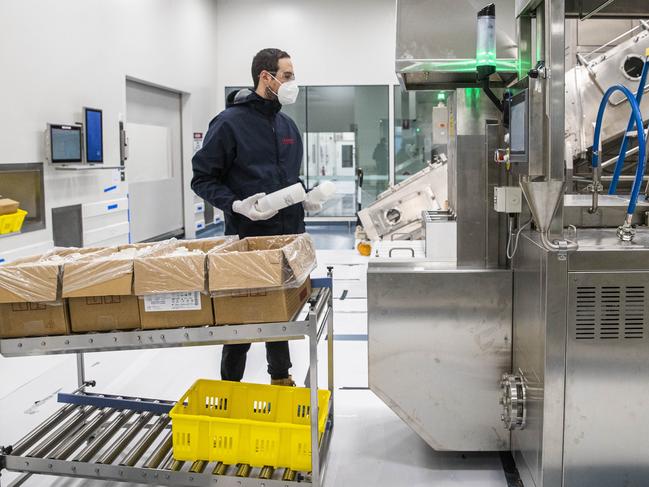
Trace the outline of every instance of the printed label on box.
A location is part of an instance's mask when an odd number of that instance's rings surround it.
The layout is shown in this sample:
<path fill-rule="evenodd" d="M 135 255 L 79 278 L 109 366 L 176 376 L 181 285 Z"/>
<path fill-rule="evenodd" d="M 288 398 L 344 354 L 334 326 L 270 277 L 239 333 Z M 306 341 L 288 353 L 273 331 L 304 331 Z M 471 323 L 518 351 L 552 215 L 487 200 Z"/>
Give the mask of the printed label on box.
<path fill-rule="evenodd" d="M 144 296 L 144 304 L 145 312 L 176 311 L 201 310 L 201 306 L 200 291 L 194 292 L 164 293 Z"/>

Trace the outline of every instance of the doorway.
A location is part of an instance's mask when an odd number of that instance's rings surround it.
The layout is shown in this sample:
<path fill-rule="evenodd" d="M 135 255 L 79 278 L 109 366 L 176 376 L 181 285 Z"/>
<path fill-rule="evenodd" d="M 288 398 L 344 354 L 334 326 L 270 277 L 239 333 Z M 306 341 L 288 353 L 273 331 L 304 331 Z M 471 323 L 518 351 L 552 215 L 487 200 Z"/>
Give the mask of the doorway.
<path fill-rule="evenodd" d="M 129 155 L 127 163 L 127 172 L 129 197 L 131 242 L 137 242 L 160 239 L 180 235 L 184 232 L 183 214 L 182 135 L 181 112 L 181 93 L 152 86 L 132 80 L 126 80 L 126 131 L 129 141 Z"/>

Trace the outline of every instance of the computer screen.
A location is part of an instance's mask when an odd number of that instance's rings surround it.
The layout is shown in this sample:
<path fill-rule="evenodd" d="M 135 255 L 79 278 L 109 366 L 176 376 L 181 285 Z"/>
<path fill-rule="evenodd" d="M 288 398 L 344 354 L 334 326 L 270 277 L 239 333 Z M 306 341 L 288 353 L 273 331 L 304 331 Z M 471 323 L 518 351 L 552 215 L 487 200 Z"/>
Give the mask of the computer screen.
<path fill-rule="evenodd" d="M 510 130 L 510 147 L 513 152 L 525 152 L 525 125 L 526 107 L 525 103 L 519 103 L 511 106 Z"/>
<path fill-rule="evenodd" d="M 81 127 L 72 125 L 50 125 L 51 153 L 51 159 L 52 163 L 82 162 L 82 142 Z"/>
<path fill-rule="evenodd" d="M 89 163 L 103 163 L 103 130 L 102 111 L 97 109 L 84 108 L 85 139 L 86 145 L 86 161 Z"/>
<path fill-rule="evenodd" d="M 528 90 L 523 90 L 512 97 L 510 102 L 509 123 L 509 127 L 510 161 L 514 163 L 528 163 L 528 142 L 529 138 L 528 115 Z"/>

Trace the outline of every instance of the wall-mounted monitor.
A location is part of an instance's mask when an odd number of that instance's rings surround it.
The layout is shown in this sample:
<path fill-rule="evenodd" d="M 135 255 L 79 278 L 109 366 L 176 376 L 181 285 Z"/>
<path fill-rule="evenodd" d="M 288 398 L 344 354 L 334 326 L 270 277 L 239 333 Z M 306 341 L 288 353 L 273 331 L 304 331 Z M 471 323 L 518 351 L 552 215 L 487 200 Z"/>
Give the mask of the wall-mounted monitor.
<path fill-rule="evenodd" d="M 84 107 L 85 148 L 86 156 L 86 162 L 92 164 L 104 162 L 103 145 L 103 125 L 102 110 Z"/>
<path fill-rule="evenodd" d="M 82 127 L 78 125 L 48 124 L 46 135 L 47 142 L 46 146 L 47 156 L 50 161 L 55 164 L 62 163 L 82 163 L 83 144 L 82 139 Z"/>

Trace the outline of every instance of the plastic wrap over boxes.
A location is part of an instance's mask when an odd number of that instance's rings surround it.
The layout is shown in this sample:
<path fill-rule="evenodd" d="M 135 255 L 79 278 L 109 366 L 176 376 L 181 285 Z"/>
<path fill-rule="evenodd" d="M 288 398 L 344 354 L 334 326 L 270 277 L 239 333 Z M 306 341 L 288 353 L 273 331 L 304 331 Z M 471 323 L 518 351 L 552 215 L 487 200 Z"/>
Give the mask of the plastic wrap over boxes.
<path fill-rule="evenodd" d="M 208 254 L 209 276 L 209 288 L 213 297 L 216 324 L 279 322 L 290 320 L 306 301 L 312 292 L 309 276 L 316 264 L 314 243 L 309 235 L 301 235 L 266 237 L 250 237 Z"/>
<path fill-rule="evenodd" d="M 315 250 L 311 236 L 303 235 L 249 238 L 240 241 L 233 237 L 180 241 L 174 239 L 157 243 L 137 244 L 111 248 L 79 249 L 57 249 L 44 255 L 20 260 L 0 266 L 0 337 L 37 336 L 100 331 L 165 328 L 219 324 L 285 321 L 290 319 L 299 311 L 310 295 L 309 273 L 315 268 Z"/>

